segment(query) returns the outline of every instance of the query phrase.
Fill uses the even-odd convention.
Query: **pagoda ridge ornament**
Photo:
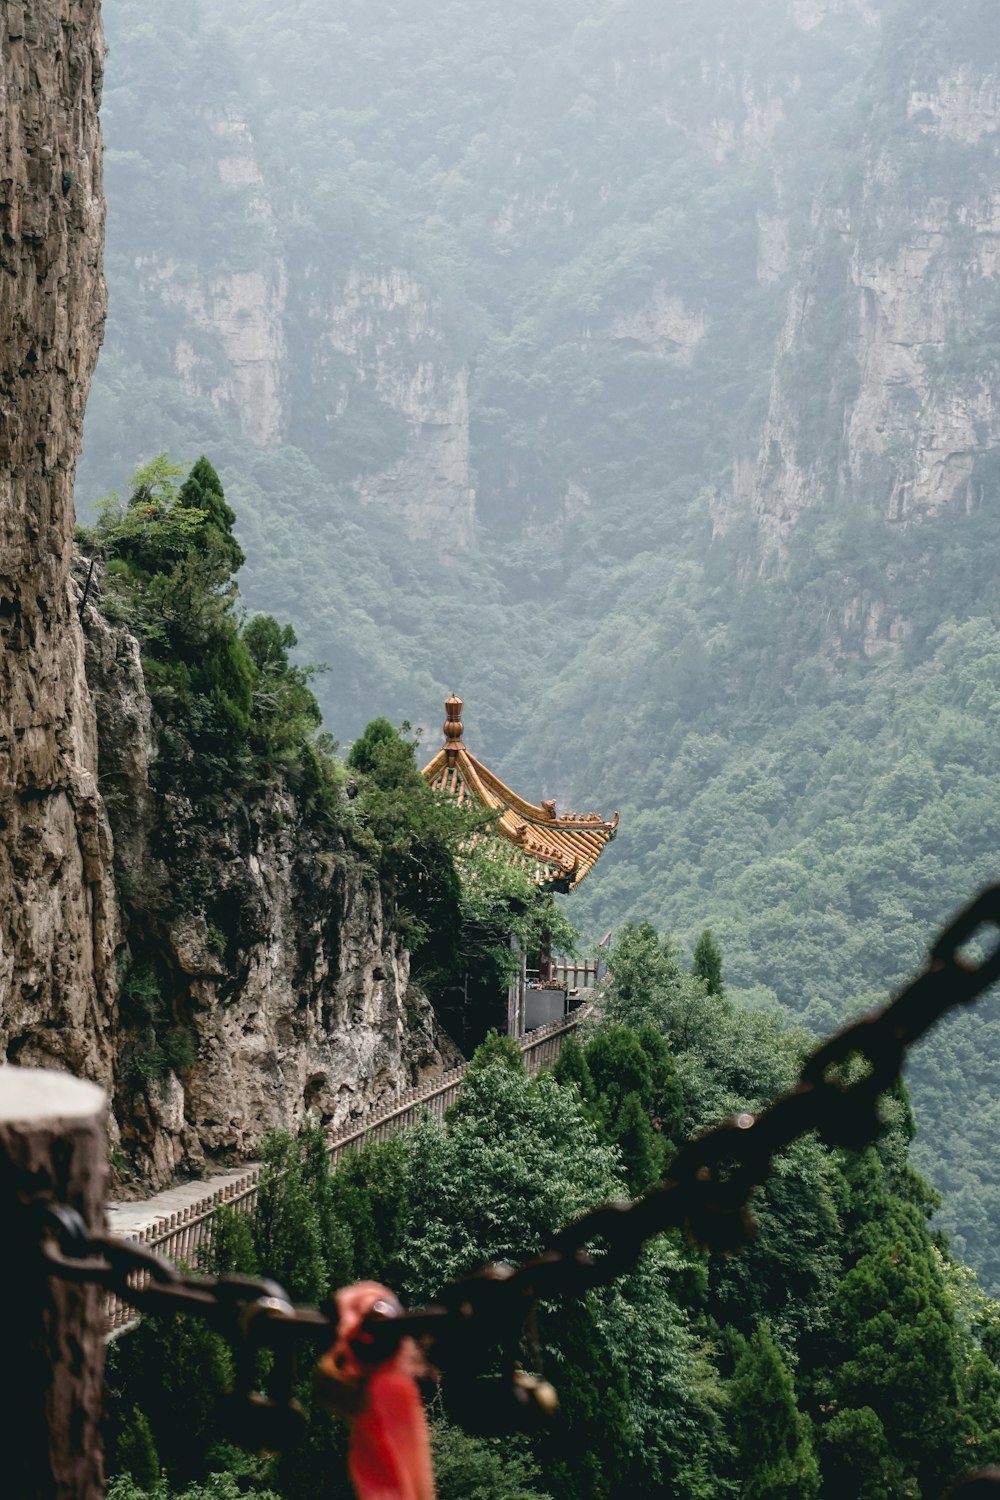
[[[445,700],[446,719],[443,728],[445,743],[445,752],[449,757],[449,764],[453,764],[455,757],[454,752],[463,745],[464,725],[461,716],[464,700],[453,694]]]

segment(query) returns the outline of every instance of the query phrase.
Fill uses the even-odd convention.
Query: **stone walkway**
[[[255,1163],[248,1161],[237,1168],[168,1188],[149,1198],[137,1201],[107,1204],[108,1230],[116,1235],[124,1237],[135,1236],[144,1228],[186,1208],[204,1201],[206,1197],[218,1188],[224,1187],[228,1182],[244,1178]]]
[[[207,1217],[216,1193],[241,1180],[245,1183],[258,1163],[248,1161],[235,1168],[166,1189],[146,1199],[107,1204],[108,1231],[120,1237],[137,1238],[145,1229],[159,1225],[155,1238],[156,1246],[169,1257],[175,1234],[162,1222],[187,1210],[203,1209]],[[465,1063],[421,1085],[404,1091],[373,1112],[364,1122],[349,1122],[328,1139],[332,1157],[368,1138],[378,1140],[408,1124],[415,1124],[423,1109],[429,1109],[436,1118],[442,1119],[447,1105],[459,1094]],[[526,1034],[519,1043],[530,1074],[558,1057],[564,1037],[590,1009],[586,1005],[568,1017],[560,1017]],[[191,1245],[186,1225],[176,1225],[176,1236],[185,1241],[184,1250],[190,1253]]]

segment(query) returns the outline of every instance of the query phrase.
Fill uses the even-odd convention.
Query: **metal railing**
[[[129,1240],[155,1249],[175,1263],[196,1267],[200,1251],[211,1242],[213,1217],[217,1209],[224,1206],[249,1215],[255,1207],[263,1164],[249,1164],[245,1173],[213,1189],[207,1181],[205,1196],[177,1211],[158,1217],[126,1236]],[[378,1141],[415,1125],[425,1111],[436,1121],[442,1121],[448,1108],[459,1098],[467,1062],[423,1084],[404,1090],[370,1112],[363,1121],[354,1121],[329,1132],[327,1142],[331,1163],[373,1141]],[[518,1039],[527,1072],[533,1076],[558,1058],[566,1036],[578,1026],[582,1013],[579,1009]],[[133,1310],[116,1298],[110,1298],[108,1307],[109,1331],[118,1333],[134,1320]]]

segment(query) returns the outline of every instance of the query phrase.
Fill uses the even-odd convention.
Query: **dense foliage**
[[[906,1162],[914,1123],[901,1085],[886,1099],[882,1139],[859,1155],[826,1149],[810,1138],[783,1155],[755,1204],[761,1232],[750,1248],[734,1257],[705,1254],[670,1234],[648,1243],[635,1269],[607,1288],[544,1306],[521,1357],[557,1385],[562,1404],[550,1428],[528,1439],[464,1436],[454,1419],[474,1420],[487,1396],[474,1382],[444,1383],[432,1424],[442,1500],[673,1496],[677,1500],[840,1500],[935,1496],[958,1473],[1000,1457],[1000,1316],[926,1223],[935,1198]],[[624,930],[611,959],[613,978],[583,1046],[570,1046],[551,1073],[529,1079],[513,1042],[494,1036],[478,1051],[451,1116],[366,1148],[329,1170],[320,1131],[270,1137],[258,1211],[249,1222],[220,1209],[210,1267],[273,1274],[296,1297],[313,1298],[353,1277],[385,1279],[411,1304],[432,1298],[442,1284],[490,1259],[517,1260],[535,1252],[561,1224],[598,1202],[641,1186],[635,1162],[669,1158],[665,1122],[680,1135],[738,1107],[755,1108],[798,1070],[804,1038],[783,1030],[774,1016],[738,1008],[678,963],[674,950],[649,928]],[[314,1410],[306,1444],[279,1458],[247,1458],[220,1442],[220,1397],[230,1358],[214,1335],[176,1320],[148,1319],[111,1349],[111,1381],[122,1420],[115,1438],[117,1500],[151,1493],[227,1497],[235,1475],[242,1489],[292,1500],[347,1496],[342,1432]],[[165,1471],[164,1486],[148,1485],[151,1451]]]
[[[504,854],[491,832],[489,816],[475,816],[434,792],[416,765],[417,742],[382,718],[372,720],[341,761],[332,739],[320,731],[321,713],[313,691],[317,670],[293,662],[296,632],[267,614],[245,617],[234,576],[246,559],[232,532],[235,519],[214,467],[202,456],[178,488],[179,469],[162,454],[133,473],[125,501],[114,493],[101,502],[95,526],[78,529],[77,544],[91,560],[86,586],[109,622],[126,625],[139,643],[144,684],[152,706],[157,752],[149,770],[161,815],[153,832],[167,869],[177,861],[176,890],[155,889],[151,879],[138,884],[119,860],[117,875],[131,930],[122,991],[125,1017],[136,1027],[123,1086],[129,1088],[189,1067],[194,1057],[172,978],[161,961],[158,922],[178,901],[189,915],[205,920],[211,948],[220,959],[234,961],[245,920],[239,903],[212,878],[210,845],[236,816],[286,830],[330,866],[347,859],[364,864],[379,881],[386,915],[412,957],[412,977],[430,994],[459,1043],[475,1045],[487,1027],[469,1000],[470,990],[501,1016],[508,975],[519,961],[512,943],[535,955],[543,938],[570,953],[575,936],[562,914]],[[114,820],[132,816],[106,766],[102,786]]]

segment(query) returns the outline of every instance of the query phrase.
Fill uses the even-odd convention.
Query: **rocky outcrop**
[[[279,790],[242,809],[220,809],[212,820],[177,787],[156,787],[157,738],[135,640],[125,628],[109,626],[91,604],[85,610],[88,671],[100,722],[100,768],[115,831],[116,869],[126,914],[121,1008],[114,1039],[114,1100],[121,1133],[115,1160],[124,1187],[159,1187],[176,1175],[250,1155],[267,1128],[300,1124],[307,1109],[330,1126],[358,1116],[386,1096],[454,1064],[458,1054],[437,1027],[429,1002],[409,982],[409,954],[391,928],[376,879],[346,849],[307,831],[293,797]]]
[[[704,311],[693,311],[686,306],[683,299],[671,290],[665,281],[657,281],[651,288],[647,296],[635,306],[612,315],[605,323],[587,331],[584,349],[608,347],[632,348],[680,365],[690,364],[708,329],[708,321]]]
[[[102,335],[105,303],[102,273],[103,205],[98,107],[104,59],[98,0],[9,0],[0,10],[0,651],[0,900],[5,915],[0,941],[0,1046],[9,1060],[71,1069],[106,1082],[112,1070],[117,921],[110,867],[110,835],[98,792],[95,723],[84,677],[82,637],[68,588],[73,524],[73,484],[84,406]]]
[[[321,434],[356,423],[358,402],[379,409],[383,424],[400,432],[399,455],[361,474],[344,474],[363,502],[381,506],[402,520],[411,537],[432,538],[447,551],[461,551],[471,545],[475,516],[470,467],[468,369],[452,353],[440,303],[413,273],[398,267],[351,271],[331,282],[326,272],[312,267],[291,293],[282,250],[269,233],[259,245],[254,266],[202,274],[170,257],[138,268],[150,291],[182,315],[173,350],[174,367],[187,394],[208,398],[217,410],[234,419],[243,436],[260,448],[300,439],[299,413],[304,383],[315,427]],[[245,126],[230,110],[215,129],[227,148],[217,163],[223,182],[244,194],[247,219],[264,226],[272,215]]]
[[[409,271],[396,267],[372,272],[351,271],[341,284],[318,296],[315,319],[326,347],[350,359],[354,380],[406,424],[403,455],[386,468],[358,481],[358,493],[366,502],[384,505],[404,520],[410,536],[435,539],[445,550],[464,550],[472,543],[475,495],[470,480],[468,369],[456,360],[445,335],[440,301]],[[331,416],[335,419],[351,420],[350,396],[345,392]],[[318,365],[323,366],[322,350],[318,351]]]
[[[278,442],[282,433],[284,367],[286,352],[282,320],[287,294],[287,283],[282,263],[273,261],[262,269],[233,271],[210,278],[206,283],[188,283],[177,277],[177,263],[169,262],[154,271],[165,301],[181,305],[189,329],[178,336],[174,349],[174,366],[186,395],[206,395],[217,409],[233,418],[243,436],[257,446],[267,447]]]
[[[947,138],[972,146],[1000,129],[1000,81],[995,76],[983,78],[968,64],[943,75],[933,89],[912,89],[908,101],[909,118],[924,127],[929,127]]]
[[[10,1063],[68,1069],[104,1084],[113,1098],[112,1145],[119,1174],[137,1188],[160,1185],[177,1172],[249,1152],[269,1125],[296,1125],[307,1108],[334,1124],[453,1060],[425,999],[410,986],[408,956],[384,911],[377,883],[345,849],[324,847],[304,832],[293,800],[281,794],[212,823],[176,788],[168,794],[156,784],[156,737],[136,642],[125,629],[107,625],[72,574],[73,482],[85,401],[103,329],[101,144],[97,117],[103,59],[98,0],[9,0],[0,10],[0,768],[0,1054]],[[231,278],[204,319],[218,325],[220,302],[231,309],[230,343],[248,337],[239,309],[256,316],[259,287]],[[228,117],[223,130],[230,180],[254,186],[240,131]],[[230,399],[254,406],[253,376],[230,372]],[[266,378],[256,386],[265,406],[277,399]],[[247,344],[244,370],[256,362]]]
[[[880,20],[879,0],[791,0],[791,11],[797,25],[807,32],[820,26],[829,19],[847,12],[857,13],[868,26],[876,27]]]
[[[254,138],[243,114],[231,105],[205,115],[206,132],[216,148],[215,169],[224,190],[223,203],[230,212],[238,211],[244,226],[245,265],[215,266],[209,274],[200,264],[184,263],[174,255],[141,257],[132,269],[148,291],[176,311],[172,362],[186,395],[206,397],[216,409],[233,419],[245,439],[257,446],[270,447],[281,441],[285,426],[287,402],[286,383],[288,354],[284,324],[288,294],[287,274],[280,248],[277,216],[257,160]]]
[[[1000,415],[992,334],[1000,256],[1000,196],[993,184],[998,153],[998,79],[965,67],[942,76],[935,88],[911,89],[890,137],[872,149],[857,197],[845,204],[820,203],[814,216],[811,248],[791,287],[759,456],[748,494],[758,519],[764,569],[781,567],[787,542],[803,511],[823,505],[859,504],[903,525],[951,506],[973,507],[982,464],[1000,444]]]

